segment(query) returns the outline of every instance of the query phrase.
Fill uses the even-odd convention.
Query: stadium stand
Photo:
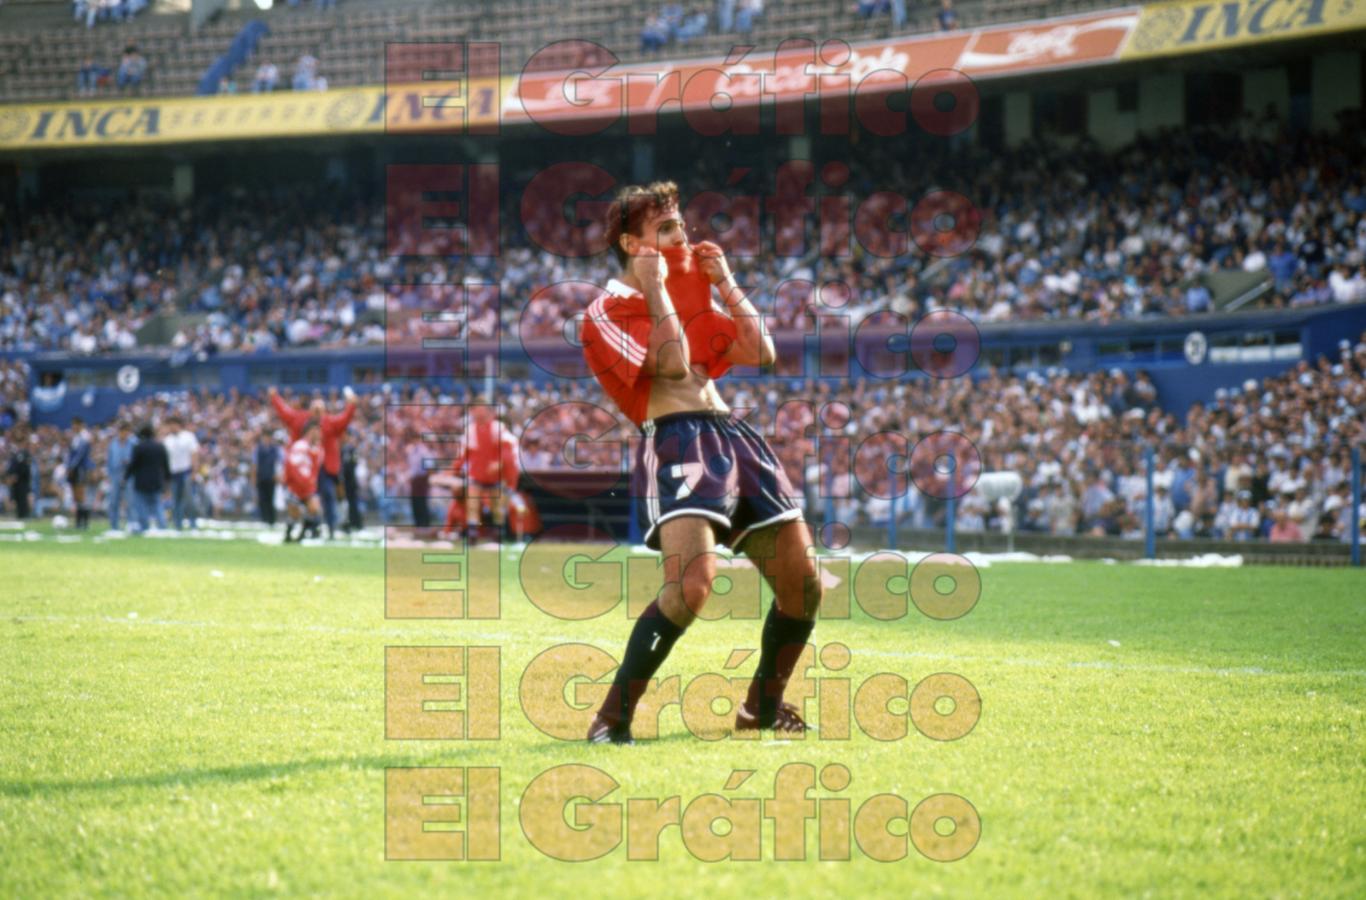
[[[568,10],[553,0],[508,0],[504,2],[410,3],[398,0],[368,4],[352,2],[327,10],[279,5],[272,10],[228,11],[195,32],[186,13],[148,10],[134,20],[88,28],[71,20],[69,7],[63,0],[13,1],[0,7],[0,101],[17,102],[76,97],[76,74],[87,58],[112,69],[126,45],[135,44],[148,58],[150,76],[142,91],[149,96],[192,95],[199,80],[249,20],[260,20],[271,30],[246,68],[237,73],[238,83],[248,82],[255,67],[267,61],[283,72],[292,72],[303,54],[315,56],[330,87],[385,83],[384,43],[470,40],[499,43],[498,59],[504,72],[565,69],[606,59],[605,49],[624,62],[640,60],[639,33],[648,9],[626,0],[588,0]],[[723,55],[737,42],[773,45],[788,37],[841,35],[852,41],[894,33],[889,16],[861,19],[852,1],[782,0],[770,4],[748,35],[719,32],[716,11],[708,4],[709,32],[665,52],[673,56]],[[955,5],[960,28],[1110,6],[1100,0],[966,0]],[[938,31],[937,6],[910,3],[905,23],[896,34]],[[600,34],[603,49],[552,44],[574,34]]]
[[[1268,291],[1259,301],[1272,308],[1366,301],[1366,172],[1349,162],[1360,154],[1360,125],[1348,117],[1337,134],[1291,135],[1253,123],[1244,129],[1159,134],[1113,153],[1036,142],[1009,153],[926,151],[926,170],[980,204],[985,218],[973,251],[947,263],[918,252],[891,258],[838,252],[813,240],[805,257],[734,262],[777,330],[796,328],[815,298],[814,286],[837,280],[853,290],[847,310],[856,321],[884,309],[915,319],[933,309],[956,309],[977,322],[1077,319],[1100,322],[1213,312],[1221,298],[1208,288],[1214,275],[1245,274]],[[270,191],[215,194],[180,208],[156,200],[49,201],[28,211],[0,247],[0,349],[102,353],[159,345],[213,352],[381,343],[384,313],[418,301],[410,289],[378,287],[385,284],[493,282],[499,292],[472,293],[471,335],[537,337],[558,330],[562,316],[581,307],[572,289],[545,289],[570,280],[604,285],[616,269],[606,253],[578,260],[538,250],[527,237],[540,226],[507,214],[497,267],[491,260],[401,259],[388,253],[383,205],[371,196],[321,182]],[[883,184],[911,197],[928,185],[901,161],[869,150],[855,165],[852,180],[862,197]],[[701,151],[681,179],[685,196],[723,182],[728,163]],[[505,165],[511,197],[524,187],[511,160]],[[737,229],[763,228],[762,246],[773,246],[769,224],[741,222]],[[1066,162],[1069,180],[1049,179]],[[1217,181],[1208,169],[1215,158],[1223,164]]]
[[[992,370],[973,380],[814,382],[788,396],[769,384],[730,380],[720,382],[729,405],[752,410],[750,420],[772,443],[799,490],[804,490],[813,521],[823,521],[827,495],[839,522],[884,527],[897,494],[897,521],[909,527],[941,527],[946,507],[906,481],[892,486],[880,452],[856,455],[852,471],[838,468],[839,441],[821,441],[806,428],[824,409],[835,407],[850,439],[895,430],[912,442],[939,430],[958,430],[975,443],[985,469],[1018,471],[1027,485],[1011,511],[1018,529],[1055,535],[1140,538],[1146,490],[1141,445],[1151,436],[1157,445],[1155,531],[1161,536],[1257,542],[1347,541],[1349,449],[1366,437],[1366,333],[1353,342],[1343,339],[1336,358],[1302,362],[1282,375],[1219,393],[1213,404],[1196,404],[1183,417],[1161,408],[1152,382],[1118,372],[1008,374]],[[104,448],[120,420],[134,426],[182,414],[207,448],[195,482],[201,516],[242,519],[255,515],[250,463],[258,433],[280,427],[263,395],[192,391],[156,394],[130,404],[96,433],[101,473]],[[606,473],[619,471],[618,451],[637,435],[633,426],[612,414],[595,381],[574,380],[548,383],[510,382],[497,392],[536,496],[536,474],[569,469],[563,450],[572,435],[594,434],[595,442],[576,448],[575,463]],[[467,386],[446,391],[420,386],[365,393],[348,437],[357,448],[363,500],[371,522],[382,505],[384,522],[408,521],[411,477],[433,465],[433,446],[419,439],[421,421],[434,404],[480,400]],[[63,457],[70,435],[56,426],[38,425],[28,437],[39,470],[39,516],[66,508]],[[957,527],[962,532],[1000,531],[1003,511],[971,491],[959,504]],[[7,409],[22,409],[21,368],[0,368]],[[0,460],[9,461],[22,431],[0,428]],[[11,499],[0,487],[0,508],[12,509]],[[436,489],[430,502],[447,502]]]

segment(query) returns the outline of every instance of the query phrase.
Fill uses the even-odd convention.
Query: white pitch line
[[[864,650],[852,650],[855,656],[912,660],[944,660],[959,663],[1035,668],[1048,668],[1224,677],[1321,677],[1366,678],[1366,670],[1360,669],[1290,672],[1268,670],[1257,667],[1216,667],[1167,664],[1124,663],[1107,660],[1077,660],[1065,661],[1018,657],[967,656],[919,651]],[[412,633],[412,628],[383,627],[366,629],[331,626],[257,622],[229,623],[151,618],[122,618],[114,616],[20,616],[7,618],[9,622],[102,623],[140,626],[299,631],[325,634],[400,638],[409,640],[428,639],[434,635]],[[610,645],[623,639],[624,633],[579,635],[532,635],[459,629],[458,633],[444,631],[448,623],[456,620],[432,620],[429,627],[444,630],[439,638],[444,641],[488,641],[508,644],[543,643],[547,646],[574,643]],[[726,656],[737,648],[715,644],[698,644],[689,642],[688,649]],[[403,620],[417,623],[421,620]]]

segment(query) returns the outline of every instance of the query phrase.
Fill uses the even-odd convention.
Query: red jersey
[[[323,454],[321,449],[301,437],[290,444],[285,455],[284,478],[285,486],[301,500],[306,500],[316,493],[318,476],[322,463]]]
[[[647,416],[652,376],[641,374],[654,324],[645,296],[613,278],[604,292],[591,302],[585,314],[581,336],[589,369],[625,415],[639,426]],[[725,356],[737,335],[733,318],[713,307],[710,283],[700,269],[694,268],[685,273],[671,274],[666,280],[666,288],[682,323],[691,365],[703,367],[710,379],[725,375],[731,365]]]
[[[465,441],[464,453],[460,466],[468,478],[486,485],[503,484],[509,491],[516,487],[519,475],[519,465],[516,440],[508,429],[495,419],[479,424],[471,418]]]
[[[343,411],[338,414],[324,414],[320,421],[321,442],[323,455],[323,466],[330,475],[339,475],[341,465],[340,450],[341,438],[355,414],[356,406],[355,401],[349,401]],[[278,395],[272,395],[271,401],[274,408],[289,432],[291,442],[298,441],[312,415],[305,409],[298,409],[290,406]]]

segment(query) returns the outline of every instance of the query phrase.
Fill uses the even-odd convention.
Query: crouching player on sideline
[[[499,541],[507,540],[508,496],[517,488],[519,469],[516,439],[488,405],[477,405],[472,408],[469,430],[465,437],[463,458],[457,463],[464,473],[465,525],[468,539],[472,544],[477,538],[484,506],[489,506]]]
[[[530,498],[521,491],[509,491],[506,495],[506,528],[513,542],[520,545],[525,543],[527,536],[539,532],[541,525],[538,513]],[[433,477],[432,483],[448,486],[454,495],[447,509],[444,527],[440,535],[446,539],[451,539],[466,528],[467,512],[463,479],[448,473]],[[481,505],[492,514],[493,510],[486,503]]]
[[[448,472],[432,476],[431,483],[449,488],[453,496],[447,511],[443,533],[452,537],[462,526],[471,545],[477,540],[485,508],[490,512],[498,541],[506,541],[508,537],[509,501],[516,489],[520,473],[516,439],[489,405],[476,405],[471,408],[470,419],[461,450]]]
[[[317,423],[310,421],[299,438],[291,442],[285,455],[284,483],[289,493],[288,515],[290,520],[286,525],[284,539],[286,543],[296,540],[301,541],[306,537],[320,538],[321,507],[317,491],[319,474],[323,464],[323,452],[318,442],[320,428]],[[294,526],[302,516],[303,520],[296,539],[293,533]]]
[[[776,596],[762,630],[760,659],[746,699],[737,712],[736,730],[770,729],[799,733],[807,728],[796,707],[781,700],[788,680],[811,633],[822,595],[810,535],[794,490],[768,443],[750,425],[732,415],[713,382],[733,365],[769,366],[776,354],[759,315],[736,282],[719,247],[708,242],[689,246],[675,186],[672,182],[623,189],[608,211],[607,235],[624,271],[588,307],[581,334],[588,365],[607,393],[642,431],[633,480],[647,545],[663,552],[664,587],[634,626],[615,680],[588,733],[589,742],[629,743],[632,715],[649,681],[708,599],[715,576],[717,539],[750,556]],[[714,305],[713,290],[719,292],[724,308]]]

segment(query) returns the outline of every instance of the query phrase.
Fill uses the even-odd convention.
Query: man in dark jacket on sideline
[[[132,478],[135,533],[143,533],[149,528],[149,519],[154,519],[159,529],[166,529],[166,523],[161,496],[170,478],[169,456],[165,447],[156,437],[154,427],[150,423],[142,426],[138,433],[138,443],[134,446],[127,470],[127,477]]]
[[[348,534],[359,530],[364,526],[360,505],[360,486],[358,476],[358,457],[354,446],[347,444],[341,449],[342,471],[342,479],[347,505],[347,518],[343,528]]]
[[[27,426],[21,424],[14,427],[13,434],[15,449],[5,473],[10,485],[10,494],[15,505],[15,515],[22,520],[30,517],[32,510],[30,501],[33,493],[33,457],[28,448],[30,431]]]
[[[280,478],[281,449],[275,444],[273,434],[269,428],[262,428],[254,453],[258,516],[262,522],[273,528],[276,523],[275,496],[276,485]]]

